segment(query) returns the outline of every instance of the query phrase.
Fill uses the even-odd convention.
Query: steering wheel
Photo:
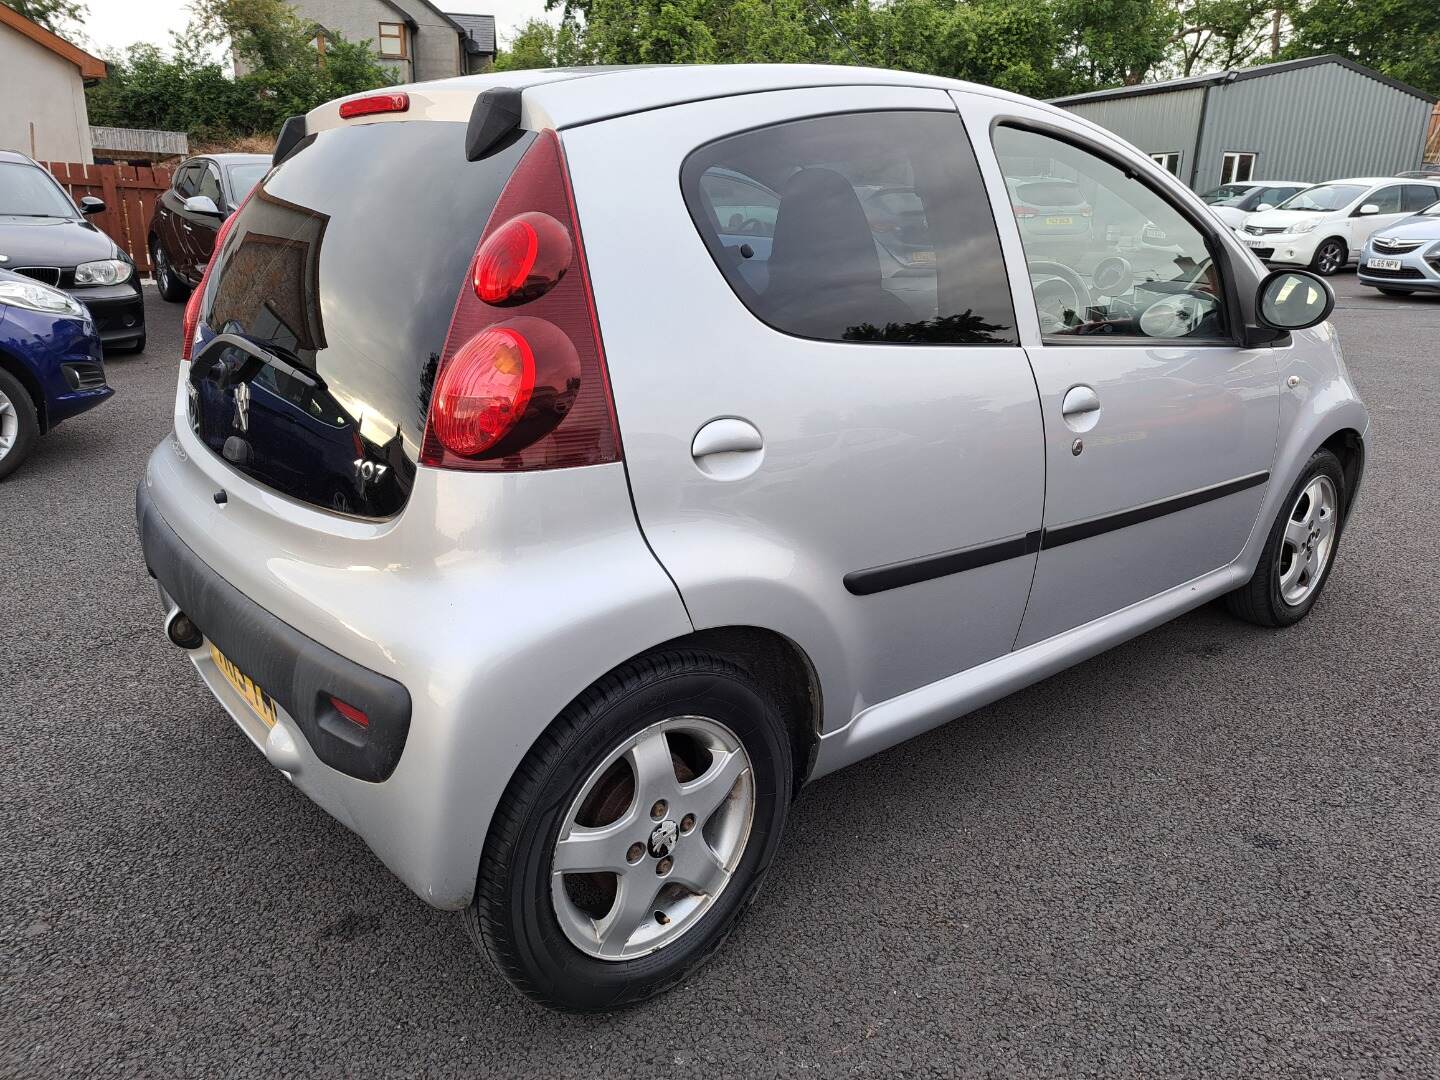
[[[1048,261],[1029,262],[1027,267],[1033,283],[1041,332],[1046,334],[1063,332],[1067,327],[1065,313],[1067,309],[1082,318],[1093,303],[1093,298],[1083,279],[1073,270],[1061,264]],[[1035,282],[1036,275],[1049,275],[1061,281]]]

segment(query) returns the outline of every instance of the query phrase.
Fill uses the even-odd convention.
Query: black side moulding
[[[279,164],[306,136],[306,123],[304,115],[296,115],[288,118],[282,126],[272,157],[272,166]]]
[[[520,132],[521,101],[522,89],[508,87],[497,87],[485,91],[478,96],[471,113],[466,135],[466,157],[468,161],[477,161],[511,141]]]

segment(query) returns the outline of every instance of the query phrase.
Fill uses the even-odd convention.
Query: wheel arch
[[[49,428],[49,418],[45,397],[39,383],[28,369],[5,350],[0,349],[0,368],[17,379],[28,394],[36,413],[37,422],[40,434],[45,434]]]

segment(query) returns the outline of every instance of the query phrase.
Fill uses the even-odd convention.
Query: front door
[[[947,94],[936,90],[871,86],[779,91],[658,109],[564,132],[638,518],[655,554],[673,578],[697,628],[760,624],[798,641],[820,673],[829,725],[846,722],[866,706],[930,683],[1010,650],[1033,570],[1043,491],[1043,439],[1034,383],[1016,332],[1012,300],[994,223],[965,130]]]
[[[1047,474],[1044,528],[1034,584],[1017,643],[1021,648],[1120,609],[1223,566],[1238,556],[1257,517],[1275,448],[1279,391],[1275,350],[1237,347],[1235,311],[1203,210],[1182,211],[1151,166],[1123,146],[1077,137],[1040,111],[993,104],[992,164],[1011,186],[1049,177],[1079,185],[1088,227],[1081,232],[1011,215],[1009,206],[997,205],[1024,251],[1036,324],[1024,325],[1045,426]]]

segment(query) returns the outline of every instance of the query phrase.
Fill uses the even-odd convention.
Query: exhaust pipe
[[[200,630],[186,614],[177,607],[173,609],[166,619],[165,632],[170,641],[178,647],[188,651],[196,650],[204,643],[204,637]]]

